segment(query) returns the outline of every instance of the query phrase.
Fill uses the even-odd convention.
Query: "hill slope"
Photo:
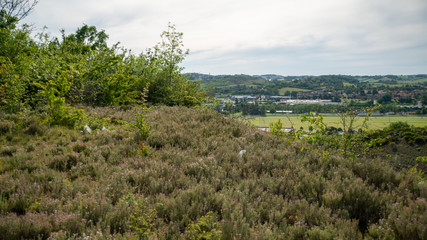
[[[391,238],[426,239],[426,184],[419,184],[417,177],[404,171],[399,172],[379,159],[344,159],[332,150],[318,149],[304,143],[281,139],[208,110],[177,107],[156,107],[147,114],[147,123],[153,126],[150,135],[145,141],[138,141],[135,132],[129,131],[136,110],[123,111],[119,109],[107,108],[85,109],[92,117],[89,123],[92,133],[42,125],[38,117],[1,114],[0,137],[1,146],[0,175],[0,235],[3,239],[40,238],[66,239],[87,236],[100,239],[124,238],[199,239],[331,239]],[[107,131],[99,130],[106,125]]]

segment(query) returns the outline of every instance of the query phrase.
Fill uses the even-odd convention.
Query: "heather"
[[[84,25],[71,34],[61,31],[61,37],[53,37],[46,32],[34,33],[29,26],[18,26],[18,22],[30,12],[38,1],[5,1],[0,12],[0,239],[427,239],[427,229],[425,129],[398,124],[381,131],[368,132],[365,127],[356,132],[353,124],[357,111],[346,107],[341,114],[343,121],[342,136],[336,128],[327,127],[321,115],[311,114],[303,119],[315,127],[315,132],[294,131],[285,135],[280,122],[273,124],[271,133],[260,131],[244,122],[229,118],[212,110],[218,102],[212,100],[198,82],[190,81],[179,65],[189,51],[183,48],[182,34],[170,23],[157,45],[137,55],[117,44],[107,45],[108,34],[94,26]]]
[[[387,158],[361,155],[354,157],[344,156],[339,150],[286,136],[281,137],[260,131],[239,121],[225,118],[221,115],[205,108],[170,107],[160,106],[147,111],[140,108],[100,107],[78,109],[84,112],[82,124],[74,128],[48,124],[46,113],[33,111],[19,114],[1,112],[0,135],[0,235],[3,239],[237,239],[425,239],[427,235],[426,185],[421,175],[406,168],[396,168]]]

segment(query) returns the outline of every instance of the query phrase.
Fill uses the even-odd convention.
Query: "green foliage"
[[[51,125],[57,125],[66,126],[72,128],[79,124],[82,120],[83,115],[83,111],[75,109],[76,108],[66,106],[65,100],[65,96],[71,87],[71,83],[70,79],[73,72],[67,71],[63,71],[56,79],[48,81],[46,85],[38,84],[39,87],[44,90],[40,94],[42,99],[47,102],[49,116],[46,122]]]
[[[427,128],[423,127],[415,127],[410,125],[405,122],[396,122],[389,125],[389,126],[381,130],[371,131],[360,137],[358,141],[363,142],[368,150],[372,150],[379,149],[384,152],[384,155],[393,156],[390,160],[390,162],[396,169],[411,169],[422,177],[427,171],[427,163],[422,161],[417,161],[417,159],[422,159],[427,153],[425,150],[425,146],[427,143]]]
[[[424,171],[420,169],[416,169],[418,168],[418,164],[423,164],[424,166],[427,162],[427,157],[425,156],[419,156],[421,157],[417,157],[415,161],[416,163],[416,165],[410,169],[409,173],[415,173],[418,177],[420,179],[420,183],[422,183],[422,185],[425,181],[425,172],[422,172]]]
[[[141,101],[141,94],[147,85],[151,86],[146,96],[150,103],[159,104],[193,106],[199,106],[207,99],[198,82],[191,82],[181,73],[182,69],[179,65],[189,50],[183,50],[182,33],[177,32],[174,26],[170,24],[167,31],[162,34],[162,41],[155,48],[137,56],[116,44],[111,47],[106,44],[108,36],[103,30],[99,30],[93,26],[84,25],[74,33],[68,35],[62,30],[62,38],[52,38],[45,32],[37,34],[37,42],[31,38],[31,31],[25,27],[21,29],[1,29],[0,40],[2,47],[0,51],[0,106],[10,112],[18,112],[28,108],[35,109],[49,107],[52,118],[49,122],[55,124],[76,125],[72,122],[79,117],[77,111],[64,106],[71,104],[82,104],[96,106],[125,106],[137,104]]]
[[[151,65],[156,68],[153,77],[150,81],[148,96],[148,101],[150,102],[171,105],[195,106],[199,105],[206,100],[206,93],[201,88],[200,83],[192,81],[193,82],[188,81],[188,78],[180,72],[184,69],[178,66],[189,52],[189,50],[183,50],[183,33],[177,32],[174,25],[169,23],[167,31],[164,31],[161,35],[162,41],[155,46],[153,51],[147,53],[147,59],[157,59],[155,60],[149,60]]]
[[[1,3],[0,14],[0,29],[10,28],[14,28],[19,21],[23,19],[33,10],[35,6],[38,2],[37,0],[10,0],[8,1],[2,1]]]
[[[157,217],[157,213],[155,208],[153,209],[149,209],[143,199],[138,199],[132,194],[128,194],[121,199],[121,205],[127,205],[130,209],[129,227],[139,239],[148,239],[156,234],[153,232],[155,225],[155,221]],[[157,204],[158,209],[162,207],[161,204]]]
[[[356,118],[359,111],[352,109],[339,113],[339,118],[340,116],[342,134],[339,133],[337,128],[333,127],[328,127],[326,123],[325,123],[321,114],[317,115],[311,112],[309,116],[303,115],[300,116],[302,122],[309,122],[309,128],[315,131],[307,133],[308,137],[304,138],[307,142],[327,146],[336,149],[342,153],[344,157],[349,157],[353,158],[367,153],[366,151],[369,146],[365,141],[361,140],[367,131],[368,131],[367,124],[372,113],[381,106],[374,106],[376,107],[366,108],[362,111],[364,114],[364,118],[360,126],[356,126]]]
[[[280,137],[284,137],[285,134],[284,133],[282,129],[283,129],[283,125],[280,119],[277,122],[273,123],[270,124],[270,132],[274,135]]]
[[[211,240],[215,239],[217,240],[221,239],[221,234],[222,234],[221,230],[216,229],[216,228],[218,224],[214,215],[212,211],[211,211],[197,220],[198,221],[189,225],[186,232],[187,238],[187,239],[196,240]]]
[[[382,96],[378,99],[378,103],[382,104],[386,104],[391,102],[392,101],[392,97],[391,93],[388,93]]]
[[[396,122],[391,124],[382,130],[379,130],[371,133],[366,137],[370,139],[374,139],[375,138],[379,140],[384,138],[385,142],[381,144],[386,144],[392,142],[398,142],[404,140],[409,144],[415,144],[422,145],[427,143],[427,128],[423,127],[418,127],[418,128],[411,126],[405,122]]]
[[[152,131],[152,126],[147,123],[145,117],[145,112],[143,109],[142,111],[138,113],[135,116],[135,120],[137,122],[133,125],[137,130],[136,129],[136,134],[137,140],[144,141],[145,141],[149,138],[150,134],[151,129]]]
[[[317,131],[322,134],[325,134],[327,129],[327,125],[325,124],[323,120],[323,116],[321,114],[317,115],[315,113],[311,112],[310,111],[310,115],[308,116],[302,114],[300,115],[301,119],[301,122],[308,122],[311,127]]]
[[[14,113],[21,111],[26,104],[23,102],[25,90],[25,86],[22,81],[19,77],[15,70],[15,65],[10,62],[9,60],[4,57],[0,56],[0,104],[6,111]]]

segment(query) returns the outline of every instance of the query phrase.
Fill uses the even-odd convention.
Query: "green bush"
[[[193,240],[199,240],[204,239],[208,240],[217,239],[221,239],[221,234],[222,234],[221,230],[216,229],[218,224],[214,215],[213,212],[209,212],[204,216],[203,216],[197,220],[198,221],[189,225],[186,231],[187,238]]]

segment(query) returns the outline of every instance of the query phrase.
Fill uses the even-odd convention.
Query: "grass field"
[[[391,123],[401,121],[406,122],[411,125],[418,127],[427,127],[427,117],[411,117],[393,116],[391,117],[372,117],[368,123],[369,129],[381,129],[387,126]],[[294,115],[287,118],[286,116],[278,117],[263,117],[245,118],[245,121],[247,121],[256,127],[269,127],[270,123],[276,122],[280,119],[282,123],[285,128],[289,128],[293,125],[294,128],[298,128],[302,127],[307,130],[309,126],[308,123],[301,123],[300,117]],[[324,122],[329,126],[342,127],[342,125],[339,117],[330,115],[324,117]],[[362,117],[356,119],[356,127],[361,126],[364,117]]]
[[[286,88],[282,88],[279,90],[279,94],[282,95],[284,95],[286,91],[293,92],[291,91],[298,92],[309,92],[312,90],[303,89],[299,88],[285,87]]]

